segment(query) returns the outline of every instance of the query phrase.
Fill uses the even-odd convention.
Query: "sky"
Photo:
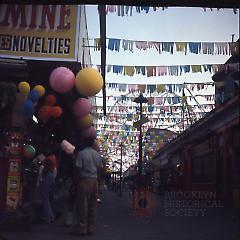
[[[138,14],[134,8],[132,16],[119,16],[115,13],[108,13],[106,19],[107,27],[106,25],[107,37],[132,40],[160,41],[185,42],[231,42],[233,33],[235,41],[239,38],[239,10],[235,15],[233,9],[218,9],[215,8],[211,11],[208,7],[205,12],[203,8],[183,7],[170,7],[163,10],[160,8],[155,11],[151,8],[147,14],[143,11]],[[111,65],[156,66],[184,65],[201,64],[224,64],[231,55],[220,55],[198,54],[188,53],[185,55],[181,52],[174,51],[174,55],[164,51],[160,54],[154,49],[149,49],[145,51],[134,48],[133,52],[125,51],[121,47],[119,52],[107,50],[106,62]],[[106,83],[147,84],[181,84],[185,82],[212,82],[211,78],[213,74],[208,72],[202,73],[190,73],[179,76],[149,77],[140,75],[128,76],[110,72],[106,74]],[[94,44],[93,39],[100,37],[99,18],[96,5],[87,5],[86,9],[88,33],[90,47]],[[91,56],[93,67],[101,64],[100,55],[100,51],[95,51],[91,48]],[[107,95],[121,95],[121,93],[107,89]],[[207,89],[208,94],[214,94],[214,87]],[[102,105],[101,99],[98,99],[98,105]],[[102,97],[101,91],[97,96]]]
[[[138,14],[134,8],[132,16],[119,16],[115,13],[107,13],[106,25],[107,37],[112,38],[142,41],[173,42],[231,42],[233,33],[235,42],[239,37],[239,10],[235,15],[233,9],[222,9],[218,10],[215,8],[211,11],[208,7],[205,12],[202,8],[170,7],[164,10],[160,8],[155,11],[151,8],[147,14],[143,11]],[[174,55],[163,51],[160,55],[155,49],[145,51],[134,48],[132,53],[129,51],[124,51],[121,47],[119,52],[107,50],[106,63],[112,65],[151,66],[191,65],[198,64],[223,64],[229,59],[230,55],[217,55],[197,54],[187,53],[185,56],[184,53],[174,51]],[[204,73],[191,73],[180,76],[150,77],[143,76],[138,74],[131,77],[110,72],[106,74],[106,83],[146,84],[180,84],[186,82],[212,82],[212,74],[208,72]],[[93,39],[100,37],[99,18],[96,5],[87,5],[86,10],[89,42],[92,47],[94,43]],[[95,51],[91,47],[91,58],[93,67],[101,64],[100,57],[100,51]],[[119,96],[123,94],[107,88],[107,96]],[[205,94],[214,94],[214,87],[209,87],[205,90]],[[100,92],[97,99],[97,105],[102,106],[102,93]],[[113,101],[108,101],[109,106],[117,103]]]
[[[194,42],[226,42],[231,41],[232,34],[235,34],[235,40],[239,39],[239,12],[235,15],[232,9],[213,9],[213,11],[207,8],[205,13],[202,8],[182,8],[170,7],[164,10],[159,9],[156,11],[150,10],[147,15],[145,12],[138,13],[133,9],[133,16],[125,16],[121,17],[114,13],[107,14],[107,37],[134,40],[163,41],[171,41],[175,42],[179,41]],[[167,53],[163,56],[158,54],[154,49],[152,52],[142,52],[137,49],[132,54],[128,51],[118,53],[109,51],[107,53],[107,63],[123,65],[129,64],[138,65],[162,65],[164,64],[169,65],[207,63],[221,63],[229,57],[223,56],[195,55],[193,54],[184,56],[180,53],[173,56]],[[98,15],[96,6],[92,5],[87,5],[87,17],[89,38],[95,38],[100,36]],[[100,64],[100,54],[92,51],[92,62]]]

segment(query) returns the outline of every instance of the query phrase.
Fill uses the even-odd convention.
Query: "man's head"
[[[90,137],[88,137],[84,139],[84,146],[87,147],[92,147],[94,143],[94,138]]]

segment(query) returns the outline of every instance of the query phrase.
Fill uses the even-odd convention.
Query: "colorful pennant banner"
[[[185,85],[189,85],[189,89],[192,91],[198,91],[203,90],[201,89],[207,90],[209,86],[217,86],[223,82],[206,82],[204,83],[193,83],[173,84],[133,84],[113,83],[108,83],[106,84],[107,88],[121,92],[125,92],[132,93],[137,92],[148,93],[153,94],[151,93],[156,93],[160,94],[166,92],[170,93],[179,92],[179,93],[187,86]],[[123,101],[129,98],[128,97],[123,95],[122,95],[121,98]],[[107,97],[111,97],[113,96],[109,96]],[[100,97],[99,95],[98,98]]]
[[[121,74],[129,76],[133,76],[135,74],[140,74],[149,77],[159,77],[168,75],[175,76],[179,76],[183,74],[184,73],[198,73],[207,72],[207,71],[213,74],[220,71],[225,71],[226,73],[234,71],[238,69],[239,69],[239,63],[234,63],[232,64],[215,64],[193,65],[184,65],[162,66],[135,66],[113,65],[106,65],[107,69],[107,72],[111,72],[117,74]],[[96,65],[96,66],[99,72],[101,68],[101,66],[100,65]]]
[[[160,9],[164,10],[169,8],[166,6],[159,7],[153,6],[136,6],[118,5],[106,5],[106,14],[112,14],[114,13],[118,15],[116,16],[122,16],[120,17],[128,16],[132,16],[134,11],[138,13],[142,13],[143,12],[146,14],[148,14],[150,10],[156,11],[159,9]],[[234,14],[236,14],[237,13],[237,9],[233,9]],[[205,7],[203,7],[203,9],[205,12],[207,8]],[[222,8],[217,8],[215,9],[219,11]],[[213,11],[213,8],[208,8],[212,11]]]
[[[108,42],[107,46],[107,50],[119,52],[121,50],[133,52],[134,49],[142,50],[145,51],[150,49],[154,49],[160,54],[163,52],[167,52],[171,54],[175,52],[181,52],[185,54],[189,53],[198,54],[221,55],[233,55],[239,51],[239,46],[238,42],[161,42],[155,41],[133,40],[113,38],[107,38]],[[101,51],[101,43],[100,38],[95,38],[87,40],[94,40],[94,47],[93,45],[95,51]]]

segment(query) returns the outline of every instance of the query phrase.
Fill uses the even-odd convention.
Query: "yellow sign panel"
[[[20,184],[21,184],[20,180],[20,176],[10,176],[9,178],[8,176],[7,187],[7,193],[14,193],[12,192],[16,193],[19,192],[20,188]]]
[[[10,209],[14,210],[12,209],[17,209],[18,206],[20,201],[20,197],[19,194],[8,194],[6,198],[6,208],[10,210]]]
[[[76,5],[34,5],[12,4],[14,5],[0,4],[0,52],[1,56],[30,59],[61,60],[65,61],[69,60],[73,61],[77,59],[79,25],[79,10],[80,6]]]

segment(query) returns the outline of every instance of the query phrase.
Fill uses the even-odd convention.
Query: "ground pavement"
[[[179,212],[177,215],[174,211],[170,212],[171,205],[167,206],[162,196],[155,195],[151,202],[156,204],[148,204],[153,208],[146,208],[152,211],[140,212],[145,207],[140,207],[140,210],[133,212],[131,208],[130,192],[124,192],[121,198],[118,193],[113,191],[105,191],[102,196],[102,203],[97,205],[97,222],[95,234],[91,236],[72,236],[68,234],[69,228],[64,226],[64,215],[54,223],[48,225],[38,224],[34,224],[27,228],[19,230],[14,229],[7,231],[0,231],[0,240],[70,240],[74,239],[109,240],[239,240],[239,218],[235,210],[224,207],[214,208],[208,209],[203,213],[191,210]],[[140,206],[144,206],[144,202],[142,202]]]

